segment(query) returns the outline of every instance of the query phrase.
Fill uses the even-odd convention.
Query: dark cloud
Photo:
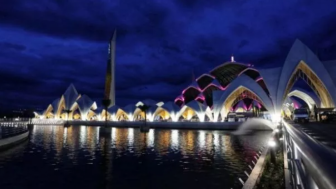
[[[44,107],[62,94],[72,82],[81,94],[87,94],[99,103],[103,96],[108,42],[114,30],[117,29],[116,74],[117,104],[124,105],[150,98],[155,100],[172,101],[191,81],[193,71],[198,76],[229,60],[231,55],[235,56],[236,61],[254,64],[257,67],[272,67],[281,65],[295,39],[299,38],[323,59],[336,59],[336,30],[333,26],[336,19],[336,8],[332,0],[322,2],[297,0],[289,1],[276,0],[272,1],[263,0],[257,1],[229,1],[215,0],[207,1],[185,0],[164,1],[156,0],[145,0],[140,2],[135,0],[60,0],[56,1],[42,0],[30,1],[13,0],[2,2],[0,8],[0,91],[1,97],[0,108],[15,107]]]

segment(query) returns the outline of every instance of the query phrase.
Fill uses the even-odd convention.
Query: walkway
[[[2,139],[15,136],[19,135],[28,131],[27,127],[25,126],[12,127],[6,126],[0,126],[0,139]]]
[[[314,139],[329,147],[334,149],[335,151],[336,149],[336,125],[334,124],[325,123],[313,122],[309,122],[311,123],[303,124],[298,124],[290,123],[294,126],[300,129],[305,133]]]

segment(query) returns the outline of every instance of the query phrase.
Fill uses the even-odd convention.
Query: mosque
[[[306,103],[311,113],[320,109],[325,109],[334,110],[336,99],[336,74],[332,74],[335,69],[336,61],[331,61],[323,62],[305,45],[300,40],[296,40],[292,46],[284,62],[281,67],[266,69],[259,69],[253,65],[236,62],[232,56],[230,61],[222,63],[207,73],[202,74],[183,90],[179,96],[173,101],[167,102],[157,102],[148,99],[122,107],[115,104],[115,57],[116,31],[110,42],[106,76],[104,99],[111,101],[106,113],[104,107],[97,107],[96,103],[86,95],[82,95],[78,93],[75,87],[71,84],[61,96],[48,105],[46,109],[42,112],[35,112],[36,118],[45,119],[93,120],[105,120],[106,114],[109,121],[139,121],[144,119],[144,114],[139,107],[145,104],[150,107],[147,111],[147,117],[148,121],[170,121],[174,122],[183,121],[200,121],[221,122],[225,121],[229,114],[234,112],[266,112],[275,120],[279,120],[281,116],[290,115],[292,110],[300,107],[300,103],[292,97],[298,98]],[[304,89],[293,86],[300,78],[309,86],[311,90]]]

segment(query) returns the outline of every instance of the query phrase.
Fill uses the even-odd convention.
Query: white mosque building
[[[302,99],[312,111],[317,108],[334,108],[336,100],[336,75],[333,71],[336,65],[336,61],[331,61],[323,62],[306,46],[301,41],[296,40],[289,52],[282,66],[277,68],[265,69],[259,69],[250,64],[246,64],[237,62],[233,59],[218,66],[209,72],[204,74],[199,77],[192,83],[173,101],[169,102],[156,102],[152,100],[144,100],[137,103],[122,107],[114,105],[107,109],[107,119],[111,121],[136,121],[144,119],[144,114],[139,107],[144,104],[150,107],[147,112],[147,117],[148,121],[173,121],[171,122],[196,120],[202,122],[207,121],[216,122],[220,122],[224,121],[230,111],[250,111],[255,108],[268,112],[274,120],[279,119],[282,112],[288,109],[288,104],[296,104],[295,108],[299,107],[299,103],[295,103],[290,97],[294,97]],[[55,100],[42,112],[35,112],[36,118],[47,119],[55,119],[104,120],[106,113],[102,107],[98,108],[96,103],[87,96],[79,94],[73,85],[70,85],[61,97]],[[312,90],[310,92],[293,86],[299,78],[303,79]],[[113,77],[112,85],[113,95],[115,94],[114,89],[114,79]],[[112,66],[112,76],[114,73],[114,66]],[[248,103],[245,99],[250,99]]]

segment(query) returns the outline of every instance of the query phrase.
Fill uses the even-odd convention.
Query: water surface
[[[126,189],[133,188],[171,188],[176,189],[183,188],[204,189],[229,188],[242,188],[238,178],[247,179],[243,171],[249,171],[248,167],[259,149],[263,146],[270,135],[270,132],[259,132],[255,135],[245,136],[231,136],[228,132],[220,131],[174,130],[157,130],[151,129],[149,133],[140,133],[139,129],[125,128],[112,128],[111,136],[105,137],[99,135],[99,127],[73,126],[69,128],[64,128],[60,126],[35,126],[28,141],[12,149],[0,153],[0,189],[7,189],[61,189],[70,189],[81,188],[85,189],[112,188],[122,188]]]

